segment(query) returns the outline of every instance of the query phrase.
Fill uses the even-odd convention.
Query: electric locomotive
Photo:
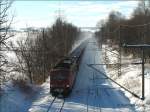
[[[74,81],[75,79],[78,66],[76,62],[73,58],[66,58],[61,60],[60,60],[52,70],[50,73],[50,91],[53,96],[57,96],[58,94],[62,94],[64,96],[68,96],[72,89],[73,85],[75,81]]]

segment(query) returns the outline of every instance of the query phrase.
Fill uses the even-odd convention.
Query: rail
[[[65,102],[65,98],[64,97],[60,103],[59,101],[60,106],[57,108],[55,108],[54,103],[56,103],[58,99],[57,97],[54,97],[54,98],[50,104],[46,112],[54,112],[52,111],[57,112],[62,112]],[[60,100],[61,99],[59,99],[59,100]]]

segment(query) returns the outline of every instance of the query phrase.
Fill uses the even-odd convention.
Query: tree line
[[[41,83],[45,81],[51,69],[56,63],[59,60],[65,56],[67,56],[69,52],[72,48],[75,41],[80,33],[80,30],[72,24],[65,21],[60,17],[56,19],[56,22],[51,26],[53,27],[41,29],[40,31],[35,31],[29,30],[26,39],[17,41],[17,45],[18,47],[14,50],[17,57],[18,62],[14,68],[17,72],[22,73],[30,80],[30,83]],[[11,44],[12,48],[14,48],[14,46],[15,45]],[[36,38],[35,36],[36,34]]]
[[[32,83],[39,84],[45,81],[48,76],[50,71],[52,68],[57,62],[61,58],[68,55],[68,54],[71,50],[74,44],[74,43],[78,38],[81,32],[79,28],[78,28],[72,24],[65,21],[62,17],[58,17],[53,25],[50,27],[35,30],[31,28],[27,28],[26,33],[26,38],[22,38],[19,40],[11,42],[9,42],[9,38],[13,37],[15,33],[11,34],[11,26],[13,19],[13,15],[10,19],[9,11],[12,4],[13,3],[9,0],[3,0],[1,1],[0,2],[0,89],[4,82],[7,81],[7,77],[14,79],[12,78],[14,77],[10,77],[10,74],[14,73],[15,74],[21,74],[20,76],[21,80],[29,80],[31,84]],[[11,62],[7,57],[7,53],[10,52],[14,52],[16,58],[15,62]]]
[[[100,30],[96,32],[95,33],[99,41],[99,43],[105,43],[113,45],[117,45],[121,47],[124,44],[150,44],[150,6],[150,1],[141,0],[138,5],[134,10],[130,18],[125,18],[125,16],[121,13],[117,11],[111,11],[107,19],[105,20],[100,21],[98,25],[100,28]],[[127,49],[123,48],[123,52],[128,53],[126,54],[131,54],[131,53],[137,56],[139,53],[134,49]],[[150,50],[147,50],[147,56],[150,52]]]

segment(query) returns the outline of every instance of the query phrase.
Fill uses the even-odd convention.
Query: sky
[[[106,19],[111,11],[118,11],[125,15],[126,17],[130,17],[136,6],[137,8],[138,1],[133,1],[119,0],[113,1],[115,0],[109,0],[89,1],[78,1],[80,0],[74,1],[53,1],[43,0],[45,1],[40,0],[30,1],[26,0],[26,1],[17,0],[13,2],[11,9],[15,16],[14,21],[12,25],[12,27],[18,28],[35,27],[50,27],[55,21],[58,16],[59,15],[63,16],[64,19],[69,22],[79,27],[93,27],[101,20]]]

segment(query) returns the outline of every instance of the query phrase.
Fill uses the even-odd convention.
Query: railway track
[[[59,99],[56,97],[54,97],[49,106],[46,112],[62,112],[65,102],[65,98],[61,99]]]

